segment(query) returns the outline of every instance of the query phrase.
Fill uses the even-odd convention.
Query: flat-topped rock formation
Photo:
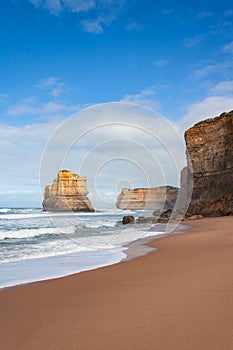
[[[57,212],[64,211],[74,211],[76,212],[81,211],[90,212],[95,211],[90,201],[87,196],[88,195],[88,191],[86,187],[86,177],[82,177],[67,170],[59,171],[56,179],[54,179],[53,184],[45,187],[44,195],[44,199],[42,204],[45,211]]]
[[[166,209],[172,209],[174,206],[177,198],[178,188],[170,186],[160,186],[162,187],[148,188],[137,188],[135,189],[123,188],[121,192],[118,196],[116,206],[120,209],[140,210],[149,209],[147,210]]]
[[[233,215],[233,111],[221,114],[218,118],[208,119],[198,123],[185,132],[185,136],[187,151],[187,167],[182,171],[181,178],[181,187],[185,196],[191,196],[191,201],[188,208],[188,213],[192,215],[199,214],[206,216]]]

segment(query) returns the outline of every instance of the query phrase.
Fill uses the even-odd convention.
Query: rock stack
[[[178,188],[170,186],[160,186],[162,187],[148,188],[137,188],[135,189],[123,188],[121,192],[118,196],[116,205],[118,209],[141,210],[154,210],[159,209],[163,210],[172,209],[174,206],[177,198]]]
[[[45,211],[58,212],[66,211],[70,211],[79,212],[77,211],[93,212],[94,209],[90,201],[87,196],[88,195],[88,191],[86,187],[86,177],[82,177],[67,170],[59,171],[56,179],[54,179],[53,184],[45,187],[44,195],[44,199],[42,204]]]

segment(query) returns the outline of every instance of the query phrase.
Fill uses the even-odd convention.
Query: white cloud
[[[10,97],[10,95],[5,93],[0,93],[0,103],[6,103],[7,101]]]
[[[225,75],[226,76],[231,76],[232,74],[232,61],[229,59],[225,60],[220,60],[218,61],[210,60],[198,63],[197,65],[193,67],[193,71],[192,72],[188,78],[193,80],[194,79],[202,79],[212,75],[212,76],[221,77]]]
[[[217,71],[218,67],[218,65],[216,64],[210,64],[205,66],[204,66],[194,70],[191,75],[191,78],[200,79],[204,77]]]
[[[59,0],[45,0],[43,3],[44,7],[49,10],[52,14],[56,15],[60,13],[62,10],[62,2]]]
[[[123,7],[126,3],[126,0],[28,0],[36,7],[42,7],[48,10],[51,14],[56,15],[60,14],[64,11],[67,11],[78,14],[86,15],[86,18],[82,19],[81,23],[82,29],[90,33],[98,34],[103,32],[103,26],[110,26],[113,21],[118,17]]]
[[[96,7],[96,1],[94,0],[30,0],[33,5],[37,7],[41,6],[49,10],[52,14],[56,15],[65,10],[66,10],[79,13],[80,12],[86,12]]]
[[[187,112],[183,118],[177,123],[177,127],[183,132],[192,126],[199,121],[218,116],[219,115],[224,112],[227,112],[233,110],[233,97],[217,96],[212,96],[204,98],[202,101],[188,105]]]
[[[81,22],[82,26],[82,27],[86,32],[95,34],[99,34],[103,32],[103,24],[105,24],[105,20],[101,17],[99,17],[93,20],[84,20]]]
[[[73,12],[78,12],[76,13],[83,12],[87,12],[96,7],[96,1],[94,0],[63,0],[63,6],[67,7],[67,9]]]
[[[41,106],[37,107],[27,104],[22,103],[12,107],[7,110],[7,114],[11,116],[28,115],[28,114],[40,116],[38,115],[49,115],[61,112],[75,112],[79,110],[81,106],[72,106],[60,103],[52,102],[47,102]]]
[[[22,127],[15,127],[5,124],[0,124],[0,145],[1,149],[0,160],[1,173],[0,190],[0,200],[3,205],[23,206],[40,206],[41,202],[40,192],[39,177],[40,160],[42,155],[43,149],[50,135],[55,129],[57,125],[56,123],[48,123],[44,124],[33,124]]]
[[[209,11],[202,11],[200,12],[199,12],[196,18],[199,19],[203,19],[204,18],[213,16],[213,13]]]
[[[167,121],[155,113],[143,108],[128,104],[121,104],[117,103],[97,106],[87,109],[59,125],[53,121],[42,124],[34,124],[21,127],[15,127],[4,124],[0,124],[0,143],[1,147],[0,164],[4,183],[0,183],[0,193],[10,190],[16,193],[25,206],[27,195],[21,192],[26,190],[31,193],[40,192],[39,179],[39,168],[45,144],[50,140],[45,153],[49,164],[46,168],[50,175],[50,182],[56,175],[57,171],[64,167],[79,172],[88,177],[88,187],[91,192],[102,191],[104,200],[114,202],[114,194],[118,185],[124,178],[135,186],[146,185],[148,180],[151,186],[165,182],[171,183],[178,180],[179,171],[174,167],[173,160],[169,154],[169,149],[174,155],[179,153],[182,147],[182,141],[172,125]],[[182,157],[177,157],[177,167],[181,169]],[[144,90],[144,95],[151,96],[152,90]]]
[[[184,42],[185,47],[190,48],[197,45],[203,40],[204,36],[202,35],[198,35],[192,38],[185,39]]]
[[[160,60],[155,60],[154,63],[155,66],[160,67],[166,66],[169,62],[167,60],[163,59],[158,59]]]
[[[159,101],[156,98],[156,90],[154,87],[150,87],[150,88],[145,89],[138,93],[134,94],[129,94],[125,95],[121,101],[122,102],[133,103],[147,107],[152,109],[156,111],[161,110],[161,106]]]
[[[37,88],[47,90],[51,96],[52,95],[54,97],[58,97],[63,91],[64,82],[61,82],[60,78],[56,77],[48,77],[48,78],[40,80],[35,86]]]
[[[40,80],[36,85],[36,87],[41,88],[48,88],[52,87],[56,85],[60,82],[60,78],[56,77],[48,77],[48,78]]]
[[[226,13],[223,13],[227,16],[232,16],[233,14],[233,9],[230,9],[224,12]]]
[[[226,80],[228,81],[223,81],[218,83],[218,84],[211,88],[209,94],[212,95],[226,95],[230,94],[233,95],[233,80]]]
[[[125,26],[125,27],[127,31],[140,31],[144,28],[143,27],[140,23],[136,22],[132,22],[128,24]]]
[[[228,53],[233,53],[233,41],[231,41],[231,42],[223,46],[223,51],[227,52]]]

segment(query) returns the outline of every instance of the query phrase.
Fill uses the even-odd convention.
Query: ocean
[[[161,225],[153,225],[153,230],[150,225],[143,224],[126,225],[122,225],[121,220],[124,215],[145,216],[151,216],[153,212],[139,211],[123,211],[118,209],[98,210],[94,213],[48,213],[36,208],[0,208],[0,288],[36,281],[54,278],[68,275],[79,272],[117,263],[126,257],[127,244],[143,238],[164,234]]]

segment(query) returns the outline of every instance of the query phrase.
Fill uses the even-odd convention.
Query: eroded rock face
[[[95,211],[90,201],[87,196],[88,195],[88,191],[86,187],[86,177],[82,177],[67,170],[61,170],[58,174],[56,179],[54,179],[53,184],[45,187],[44,196],[44,200],[42,204],[45,211],[50,211],[54,212],[63,211]]]
[[[193,180],[193,190],[191,196],[191,201],[187,212],[192,215],[216,216],[223,215],[233,215],[233,111],[223,114],[216,118],[206,120],[197,124],[193,127],[186,131],[185,136],[187,151],[187,161],[188,165],[181,176],[181,184],[182,188],[186,189],[186,195],[189,194],[192,182]]]
[[[167,210],[173,208],[177,198],[178,188],[170,186],[160,186],[162,187],[148,188],[137,188],[135,189],[123,188],[121,192],[118,196],[116,206],[120,209],[141,210],[146,209],[150,210],[163,209]]]

